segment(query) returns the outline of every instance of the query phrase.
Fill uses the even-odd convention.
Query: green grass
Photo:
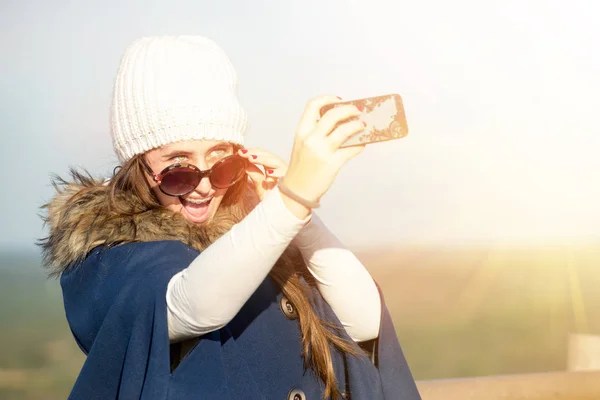
[[[462,249],[412,248],[360,251],[359,256],[382,287],[401,342],[416,379],[431,379],[564,370],[566,366],[567,336],[571,332],[600,334],[600,254],[600,245],[576,248],[553,247],[521,249],[468,248]],[[5,400],[66,399],[84,359],[73,340],[65,320],[58,282],[46,280],[38,266],[40,260],[35,256],[7,254],[0,257],[0,398]]]

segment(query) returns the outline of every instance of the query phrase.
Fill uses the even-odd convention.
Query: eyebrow
[[[189,151],[179,150],[174,150],[170,152],[161,156],[165,160],[167,160],[173,157],[178,156],[184,156],[189,157],[194,154],[193,153]]]
[[[163,160],[167,160],[173,157],[178,156],[185,156],[189,158],[194,155],[194,152],[187,150],[180,150],[176,149],[166,154],[162,155]],[[220,143],[213,146],[206,151],[206,153],[209,153],[219,149],[224,149],[224,150],[228,149],[228,146],[233,149],[232,145],[228,143]]]

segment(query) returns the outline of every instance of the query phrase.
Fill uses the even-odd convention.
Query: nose
[[[204,176],[199,183],[195,190],[198,193],[204,196],[206,196],[210,194],[212,188],[212,184],[211,184],[209,179],[208,176]]]
[[[199,194],[203,196],[207,196],[211,193],[212,185],[208,177],[209,173],[209,167],[204,160],[197,160],[199,161],[196,165],[203,173],[200,181],[195,190]]]

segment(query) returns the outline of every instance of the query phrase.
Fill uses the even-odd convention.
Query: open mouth
[[[182,205],[182,211],[186,216],[188,220],[195,223],[199,223],[203,222],[207,220],[209,215],[208,211],[213,197],[205,199],[198,199],[178,197]]]

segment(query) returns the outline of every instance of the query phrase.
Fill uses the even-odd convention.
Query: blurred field
[[[382,287],[408,360],[417,379],[426,379],[564,370],[566,366],[566,335],[571,332],[600,334],[600,245],[575,247],[499,248],[409,248],[361,250],[357,253]],[[37,255],[4,252],[0,260],[0,400],[62,399],[66,398],[84,358],[73,341],[64,319],[58,282],[45,280],[40,270]]]
[[[46,281],[39,266],[39,258],[34,254],[9,253],[0,256],[0,335],[0,400],[32,400],[65,399],[83,362],[83,357],[72,338],[64,317],[60,289],[57,281]]]
[[[418,248],[381,252],[379,256],[371,252],[358,253],[382,287],[408,360],[417,379],[428,379],[565,370],[568,333],[585,333],[600,334],[600,245],[575,247],[499,248],[466,248],[442,249]]]

